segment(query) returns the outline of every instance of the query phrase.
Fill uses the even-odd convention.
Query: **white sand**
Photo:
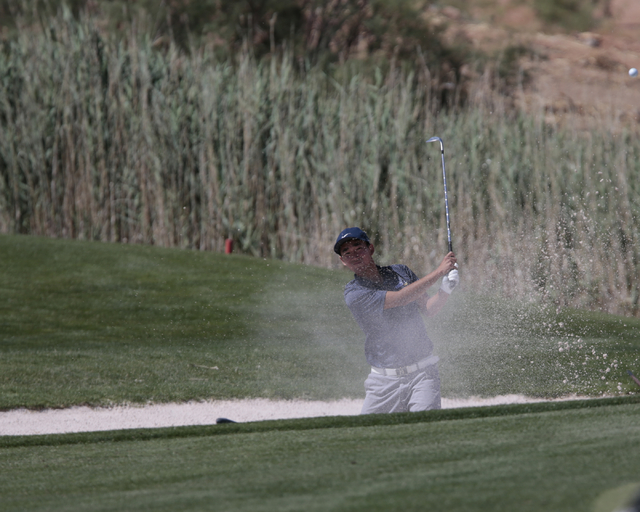
[[[0,412],[0,435],[32,435],[111,430],[215,424],[217,419],[223,417],[239,422],[244,422],[307,417],[357,415],[360,411],[362,400],[343,399],[336,401],[304,401],[300,400],[280,401],[261,399],[244,400],[197,402],[175,404],[158,404],[142,406],[120,406],[107,408],[74,407],[66,409],[50,409],[39,411],[20,409]],[[528,398],[521,395],[505,395],[492,398],[442,399],[442,405],[444,409],[464,407],[531,402],[538,402],[542,400]],[[578,397],[565,397],[569,399]]]

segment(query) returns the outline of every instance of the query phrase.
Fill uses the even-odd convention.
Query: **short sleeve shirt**
[[[383,283],[375,283],[358,275],[345,286],[345,302],[365,335],[365,355],[369,365],[380,368],[395,368],[409,365],[431,356],[433,349],[433,345],[428,335],[418,306],[415,302],[401,307],[383,309],[387,291],[396,291],[419,279],[406,265],[392,265],[378,268],[383,278]]]

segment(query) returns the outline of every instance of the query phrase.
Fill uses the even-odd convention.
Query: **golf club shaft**
[[[640,386],[640,380],[629,370],[627,370],[627,372],[631,378],[632,378],[634,382]]]
[[[440,143],[441,155],[444,189],[445,205],[446,223],[447,229],[448,251],[453,252],[451,236],[450,221],[448,199],[448,193],[446,177],[445,162],[443,140],[439,137],[432,137],[426,141],[427,143],[437,141]]]

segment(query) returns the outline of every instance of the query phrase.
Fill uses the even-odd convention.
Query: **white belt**
[[[390,369],[388,368],[380,368],[372,367],[372,372],[387,376],[401,376],[410,374],[427,367],[436,364],[439,360],[439,356],[430,356],[430,357],[420,361],[414,364],[403,367]]]

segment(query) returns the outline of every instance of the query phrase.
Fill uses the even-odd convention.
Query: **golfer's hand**
[[[449,252],[442,261],[439,266],[437,270],[441,275],[448,275],[450,271],[451,271],[457,268],[457,261],[455,256],[453,252]]]
[[[458,270],[453,269],[444,277],[443,277],[440,289],[446,293],[450,295],[453,290],[459,283],[459,275]]]

